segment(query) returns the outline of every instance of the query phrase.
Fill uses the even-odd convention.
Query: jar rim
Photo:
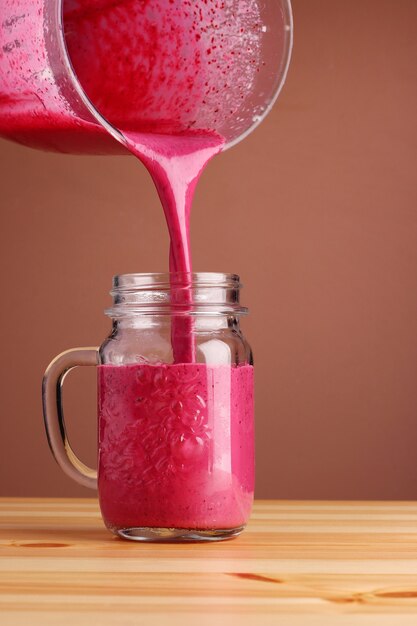
[[[111,296],[117,292],[144,289],[169,289],[176,286],[191,286],[222,287],[236,289],[240,289],[243,285],[241,284],[239,275],[232,273],[208,272],[194,272],[190,273],[178,272],[157,272],[153,273],[132,273],[120,274],[113,276]]]

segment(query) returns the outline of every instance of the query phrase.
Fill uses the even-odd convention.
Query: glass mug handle
[[[99,347],[82,347],[68,350],[60,354],[50,363],[45,372],[42,385],[43,413],[48,442],[53,455],[64,472],[73,479],[82,485],[93,489],[97,489],[97,471],[88,467],[77,457],[69,443],[65,426],[63,407],[63,382],[70,370],[79,366],[95,366],[99,364]]]

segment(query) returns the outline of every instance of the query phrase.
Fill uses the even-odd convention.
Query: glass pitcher
[[[172,134],[212,130],[224,138],[227,148],[239,141],[258,125],[271,108],[285,80],[292,46],[292,14],[289,0],[199,1],[195,2],[207,21],[207,27],[199,25],[195,17],[178,36],[178,29],[186,17],[177,15],[180,3],[158,0],[149,3],[99,0],[6,0],[0,4],[0,136],[37,148],[67,153],[102,154],[126,152],[123,131],[156,132]],[[154,28],[164,47],[161,53],[152,44],[146,56],[139,44],[144,35],[142,14],[146,5],[146,37]],[[193,76],[188,69],[196,62],[199,70]],[[187,107],[180,96],[190,90]],[[92,23],[92,14],[106,17]],[[180,64],[169,62],[177,52]],[[157,11],[169,18],[158,22]],[[220,61],[220,48],[229,46]],[[214,18],[207,17],[215,4]],[[172,30],[177,39],[168,38]],[[114,37],[120,26],[120,38]],[[81,50],[87,41],[89,49]]]
[[[63,353],[54,359],[45,373],[43,385],[44,418],[50,447],[59,465],[69,476],[85,486],[98,488],[101,511],[107,528],[123,538],[141,541],[164,540],[187,541],[228,539],[241,533],[250,515],[254,490],[253,360],[251,349],[240,328],[240,317],[248,311],[239,303],[240,281],[238,276],[230,274],[199,273],[185,276],[162,274],[132,274],[115,277],[113,283],[113,307],[105,312],[112,318],[112,332],[99,348],[77,348]],[[79,365],[97,365],[98,383],[98,472],[87,467],[77,458],[70,445],[65,427],[62,403],[62,385],[68,371]],[[189,325],[177,325],[176,340],[180,340],[179,330],[184,328],[186,342],[192,332],[195,349],[195,361],[188,363],[175,363],[172,345],[172,325],[176,318],[192,320]],[[177,294],[183,288],[192,291],[186,309]]]

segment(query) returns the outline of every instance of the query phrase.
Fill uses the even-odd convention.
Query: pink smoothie
[[[102,127],[63,107],[57,85],[51,80],[50,53],[42,42],[43,30],[27,36],[32,24],[44,13],[43,0],[9,0],[10,14],[1,26],[6,42],[0,52],[0,134],[28,145],[62,152],[87,153],[132,153],[146,166],[154,181],[164,209],[170,236],[170,272],[190,272],[192,268],[189,235],[191,206],[196,184],[207,163],[223,146],[222,128],[241,129],[245,115],[246,97],[253,86],[261,61],[260,45],[261,31],[258,0],[227,1],[205,0],[66,0],[64,7],[64,32],[69,55],[80,83],[97,110],[124,135],[125,144],[117,143]],[[140,526],[206,529],[236,528],[248,521],[253,495],[253,367],[204,366],[196,363],[191,316],[173,317],[172,330],[173,365],[99,366],[99,493],[102,512],[109,528]],[[191,294],[187,289],[173,290],[171,298],[186,311],[191,304]],[[16,85],[9,94],[10,76],[16,77]]]
[[[230,529],[245,525],[250,513],[254,492],[253,366],[212,366],[197,364],[173,365],[132,365],[120,366],[104,365],[99,367],[99,490],[101,511],[108,527],[115,529],[134,527],[161,527],[195,529]]]

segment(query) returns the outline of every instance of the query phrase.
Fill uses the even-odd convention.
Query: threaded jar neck
[[[126,274],[114,276],[110,294],[113,298],[113,306],[105,311],[106,315],[115,319],[137,315],[242,315],[247,314],[248,310],[240,305],[240,291],[242,287],[239,276],[235,274],[219,273],[147,273],[145,274]]]

